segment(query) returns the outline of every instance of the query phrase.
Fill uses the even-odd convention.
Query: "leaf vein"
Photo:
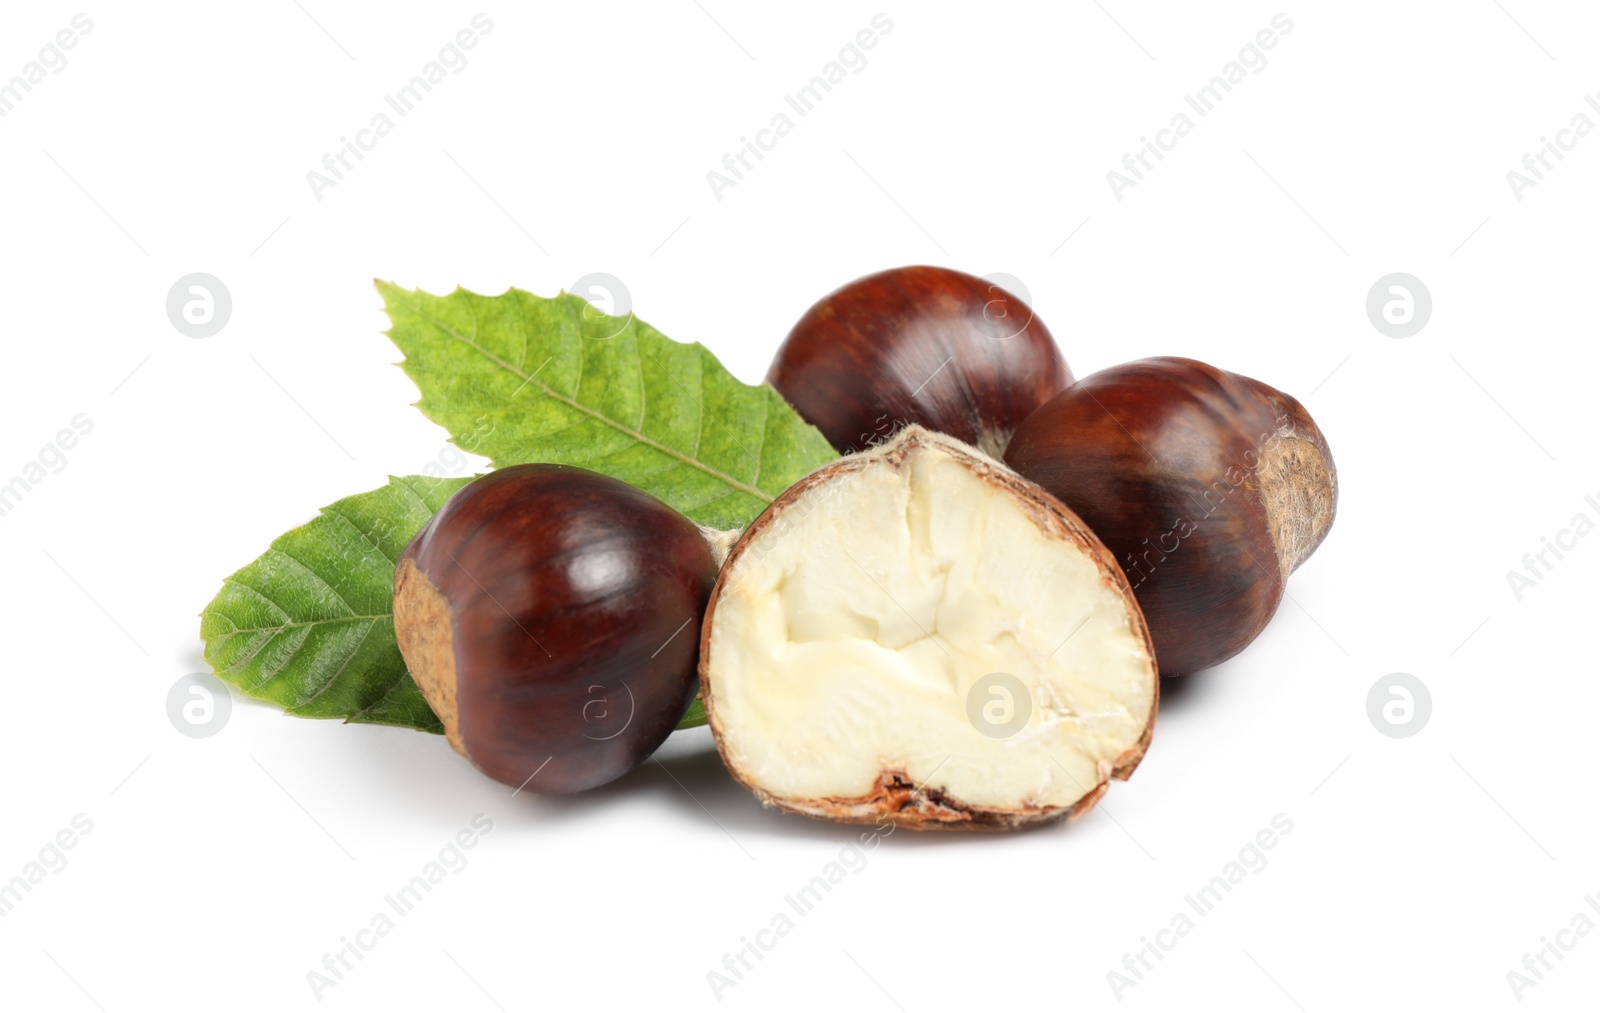
[[[377,699],[351,716],[350,720],[360,717],[382,713],[391,699],[410,678],[409,671],[402,667],[395,672],[394,676],[385,687],[383,691]]]
[[[452,329],[446,324],[427,315],[420,305],[407,306],[441,332],[473,349],[513,375],[539,387],[549,397],[571,408],[627,435],[658,452],[681,461],[765,503],[770,503],[773,497],[736,479],[730,475],[664,444],[635,429],[630,428],[608,417],[604,413],[558,393],[542,381],[529,377],[487,349]],[[580,365],[584,357],[580,354]]]
[[[755,471],[750,482],[754,486],[759,487],[759,481],[764,461],[764,452],[769,445],[768,438],[768,431],[772,420],[771,401],[771,396],[762,398],[763,416],[760,441],[760,448],[756,454]]]
[[[265,593],[239,580],[237,574],[224,580],[225,585],[230,584],[241,588],[255,595],[277,612],[281,613],[286,619],[291,618],[290,614]]]
[[[275,546],[268,549],[269,552],[278,554],[298,565],[325,587],[334,595],[347,610],[347,614],[354,614],[356,611],[336,588],[325,578],[306,563],[285,550]]]
[[[364,645],[369,637],[372,629],[376,627],[377,622],[369,622],[361,638],[343,661],[340,666],[315,693],[303,701],[295,705],[298,710],[307,707],[334,685]]]
[[[247,692],[251,692],[270,682],[298,658],[309,636],[309,632],[290,648],[284,660],[269,672],[261,674],[259,678],[248,686],[240,685]],[[268,643],[275,641],[279,636],[275,634],[268,638]]]
[[[236,660],[225,668],[219,670],[214,668],[216,674],[220,677],[246,666],[257,657],[262,650],[272,641],[274,635],[268,635],[257,642],[252,650],[244,657]],[[212,645],[208,643],[206,654],[209,660]],[[236,634],[228,634],[227,638]],[[219,641],[216,646],[221,646]]]
[[[237,628],[214,639],[221,640],[243,633],[277,633],[287,629],[304,626],[330,625],[370,620],[391,619],[393,613],[382,613],[380,614],[343,616],[331,618],[291,622],[273,627]],[[204,612],[202,616],[215,614],[227,618],[225,614],[218,612]]]
[[[391,557],[382,549],[381,545],[374,537],[364,530],[346,515],[330,506],[324,509],[323,513],[343,521],[359,534],[379,556],[387,561],[392,565],[396,564],[397,560]]]

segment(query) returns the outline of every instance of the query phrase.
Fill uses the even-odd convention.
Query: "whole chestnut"
[[[544,794],[572,793],[610,782],[643,762],[670,734],[695,694],[700,620],[718,569],[699,527],[658,500],[616,479],[566,465],[530,464],[503,468],[462,487],[418,534],[397,562],[394,602],[395,636],[411,673],[443,724],[451,745],[487,775],[509,785]]]
[[[857,279],[815,303],[796,323],[778,351],[765,379],[842,454],[876,445],[904,426],[915,424],[949,435],[998,458],[1017,425],[1042,403],[1074,381],[1045,324],[1023,300],[987,280],[945,268],[911,265]]]
[[[1289,574],[1320,545],[1335,518],[1337,472],[1324,436],[1299,401],[1265,384],[1188,358],[1157,357],[1124,364],[1090,375],[1044,404],[1019,427],[1003,457],[1012,468],[1060,498],[1095,531],[1123,567],[1150,626],[1162,675],[1178,676],[1216,665],[1237,654],[1259,634],[1279,606]]]

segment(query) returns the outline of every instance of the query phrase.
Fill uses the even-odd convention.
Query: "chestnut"
[[[1278,608],[1289,574],[1308,558],[1329,532],[1337,503],[1337,474],[1326,439],[1302,405],[1293,398],[1261,382],[1186,358],[1156,357],[1120,365],[1089,376],[1043,405],[1019,427],[1004,455],[1012,469],[1044,487],[1072,508],[1106,544],[1124,569],[1148,621],[1163,676],[1177,676],[1214,666],[1237,654],[1258,635]]]
[[[395,633],[402,655],[457,751],[498,782],[545,794],[577,792],[609,782],[642,763],[669,736],[696,692],[699,625],[718,568],[699,527],[661,502],[621,481],[576,467],[547,464],[510,466],[475,480],[457,492],[411,542],[397,563],[394,600]]]
[[[1024,301],[984,279],[940,267],[910,266],[880,272],[849,283],[813,305],[793,327],[777,353],[765,379],[842,454],[876,445],[905,425],[916,424],[954,437],[998,458],[1014,429],[1036,408],[1073,381],[1072,375],[1044,324]]]
[[[1130,777],[1150,743],[1159,692],[1156,656],[1141,611],[1117,562],[1084,523],[1055,498],[994,460],[951,438],[910,425],[885,443],[826,465],[786,490],[749,526],[730,550],[707,608],[701,654],[702,698],[715,741],[731,775],[771,807],[824,819],[931,830],[1007,830],[1083,814],[1118,780]]]

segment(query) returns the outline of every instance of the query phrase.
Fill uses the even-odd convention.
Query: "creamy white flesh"
[[[1145,640],[1123,597],[1079,544],[1064,532],[1046,532],[1011,493],[935,445],[921,444],[899,466],[882,461],[809,490],[735,556],[713,616],[707,674],[724,754],[747,783],[782,800],[851,799],[870,794],[886,772],[972,808],[1068,807],[1106,780],[1117,759],[1139,742],[1151,717],[1156,678]],[[1018,679],[1028,698],[1012,701],[1007,678],[992,678],[974,693],[974,684],[998,672]],[[1005,732],[1018,712],[1028,712],[1025,725]]]

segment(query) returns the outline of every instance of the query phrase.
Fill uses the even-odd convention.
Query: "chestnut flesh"
[[[1322,542],[1333,522],[1337,499],[1337,473],[1324,436],[1299,401],[1265,384],[1188,358],[1157,357],[1117,366],[1088,376],[1041,407],[1019,427],[1004,455],[1009,466],[1060,498],[1095,531],[1123,567],[1150,626],[1162,675],[1177,676],[1214,666],[1237,654],[1261,632],[1280,604],[1288,577]]]
[[[864,450],[911,423],[949,435],[998,458],[1015,428],[1037,407],[1074,381],[1049,331],[1026,303],[987,280],[945,268],[910,265],[854,280],[816,303],[796,323],[779,350],[765,379],[841,453]]]
[[[704,703],[714,738],[730,774],[771,807],[823,819],[930,830],[1007,830],[1082,814],[1097,804],[1113,779],[1128,779],[1149,745],[1159,693],[1156,658],[1144,620],[1121,569],[1093,533],[1058,500],[972,447],[913,425],[879,446],[825,465],[786,490],[745,531],[729,552],[706,612],[700,663]]]
[[[571,466],[531,464],[505,468],[475,480],[455,494],[409,545],[397,564],[394,610],[397,641],[410,671],[444,725],[451,745],[491,778],[528,791],[552,795],[580,791],[609,782],[642,763],[670,734],[695,694],[700,621],[717,571],[711,550],[697,525],[654,498],[616,479]]]

